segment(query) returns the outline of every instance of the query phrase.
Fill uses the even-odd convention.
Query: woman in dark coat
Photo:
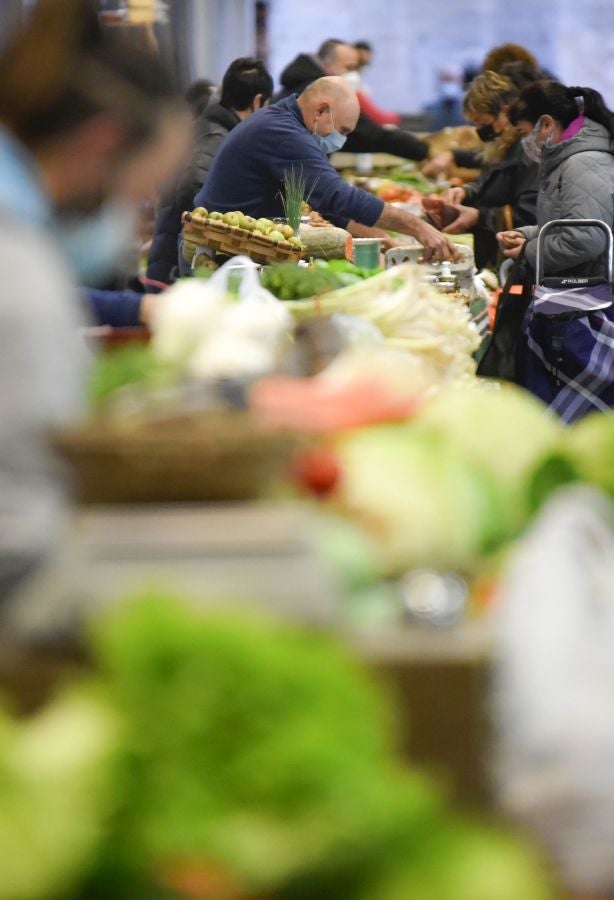
[[[512,220],[505,227],[521,227],[535,224],[538,183],[538,165],[528,160],[523,150],[518,129],[509,122],[508,109],[519,93],[512,81],[506,77],[488,70],[475,78],[464,99],[465,116],[473,122],[484,145],[483,154],[484,168],[478,180],[463,187],[450,189],[445,199],[457,209],[458,217],[443,230],[451,234],[473,232],[475,240],[475,255],[478,268],[496,265],[498,250],[496,235],[501,229],[503,207],[509,206]]]

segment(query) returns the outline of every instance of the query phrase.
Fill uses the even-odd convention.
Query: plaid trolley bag
[[[519,382],[543,400],[564,421],[570,423],[595,410],[608,411],[614,406],[614,319],[612,275],[613,271],[613,236],[610,227],[598,219],[560,219],[546,223],[538,234],[535,294],[525,320],[524,339],[518,349]],[[559,226],[585,228],[600,228],[607,236],[606,274],[598,277],[545,277],[543,270],[543,242],[549,231]]]

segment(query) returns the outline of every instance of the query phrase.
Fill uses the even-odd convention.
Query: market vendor
[[[445,236],[419,218],[346,183],[329,162],[326,155],[341,148],[358,121],[359,107],[354,90],[341,77],[325,77],[315,81],[298,97],[292,96],[255,114],[234,129],[223,144],[215,160],[206,183],[195,198],[195,205],[223,213],[238,210],[255,217],[280,217],[284,215],[282,195],[285,174],[293,169],[305,178],[307,190],[306,199],[312,207],[333,223],[344,228],[355,223],[387,229],[411,236],[424,246],[424,260],[435,261],[457,258],[457,251]]]

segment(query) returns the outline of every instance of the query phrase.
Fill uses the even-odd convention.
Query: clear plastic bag
[[[222,266],[209,280],[189,279],[178,282],[161,296],[154,313],[152,324],[154,353],[165,363],[184,367],[187,374],[197,377],[226,377],[249,376],[266,373],[274,367],[283,341],[292,328],[292,318],[284,305],[260,284],[257,265],[248,257],[236,257]],[[236,295],[229,290],[232,279],[236,279]]]
[[[557,864],[567,887],[578,892],[608,892],[614,890],[614,601],[614,508],[606,497],[589,488],[577,487],[560,492],[544,509],[506,574],[494,618],[498,662],[493,705],[498,732],[496,776],[501,802],[538,834]]]

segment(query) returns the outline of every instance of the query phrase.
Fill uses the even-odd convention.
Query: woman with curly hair
[[[451,189],[445,198],[455,209],[459,216],[443,230],[451,234],[470,232],[474,233],[476,265],[480,268],[496,264],[498,252],[496,236],[501,227],[502,208],[509,205],[514,226],[535,225],[538,173],[538,166],[528,160],[523,151],[518,130],[510,121],[508,115],[510,106],[518,97],[518,88],[510,78],[488,70],[474,79],[464,99],[464,111],[467,118],[474,123],[483,144],[482,158],[484,166],[480,178],[471,184]]]

